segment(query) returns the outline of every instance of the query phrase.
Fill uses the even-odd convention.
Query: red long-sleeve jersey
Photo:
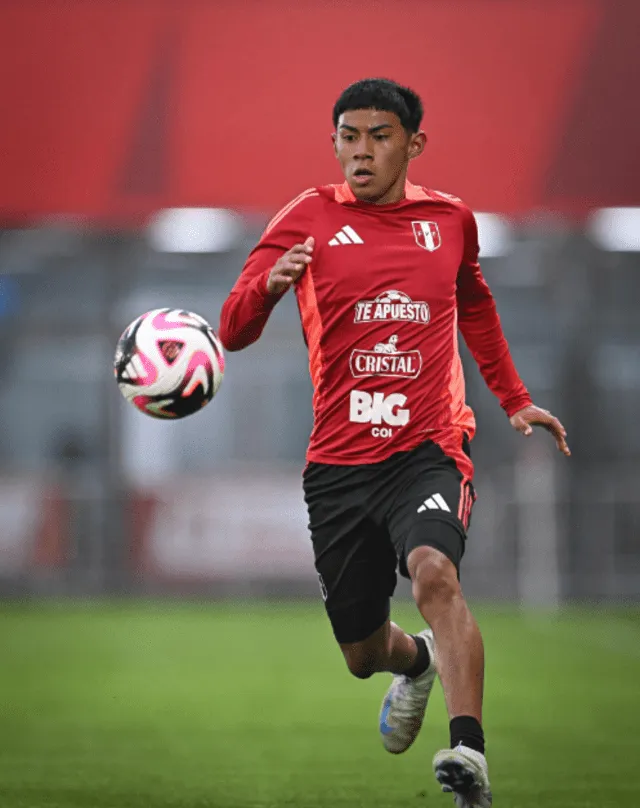
[[[444,446],[459,447],[462,432],[473,438],[476,418],[465,400],[465,387],[458,345],[459,328],[488,385],[509,417],[532,401],[513,364],[492,296],[479,268],[476,220],[468,207],[455,197],[407,183],[402,202],[378,205],[357,201],[347,184],[308,189],[277,214],[250,255],[220,314],[219,335],[227,351],[240,350],[258,339],[279,296],[267,293],[266,282],[270,271],[282,253],[313,235],[315,242],[313,260],[294,287],[308,350],[313,389],[314,425],[307,454],[308,461],[347,465],[377,463],[395,452],[414,448],[428,438]]]

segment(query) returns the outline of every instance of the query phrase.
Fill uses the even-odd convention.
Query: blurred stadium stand
[[[230,358],[220,395],[205,411],[180,423],[155,423],[123,403],[110,369],[116,338],[135,315],[160,305],[192,309],[216,324],[219,309],[266,220],[280,205],[309,185],[339,181],[328,143],[331,104],[343,85],[364,75],[386,74],[415,86],[424,96],[431,147],[411,179],[459,194],[477,211],[504,215],[510,240],[483,262],[518,368],[538,404],[555,412],[568,428],[572,459],[561,458],[544,433],[526,442],[513,432],[464,349],[469,401],[477,412],[478,432],[473,448],[479,494],[462,579],[469,595],[550,605],[568,599],[629,600],[640,594],[640,251],[602,248],[592,224],[593,210],[640,206],[640,109],[621,88],[638,84],[640,59],[632,36],[640,27],[640,6],[629,1],[400,3],[415,23],[408,28],[380,9],[372,13],[366,45],[348,40],[335,5],[305,1],[273,25],[275,3],[252,4],[256,31],[243,25],[244,4],[203,3],[110,8],[105,2],[44,5],[28,0],[0,10],[0,56],[4,129],[0,133],[0,331],[4,346],[0,364],[0,594],[203,593],[212,595],[317,594],[299,478],[311,422],[311,387],[294,299],[279,304],[260,343]],[[242,225],[222,252],[160,252],[151,245],[148,223],[162,210],[182,206],[236,211]],[[304,13],[308,69],[292,72],[277,47],[295,27]],[[227,70],[242,43],[265,68],[259,81],[248,66]],[[350,51],[349,69],[325,59],[327,41]],[[455,30],[459,46],[454,55],[432,31]],[[12,43],[29,41],[30,73],[18,70],[27,56]],[[102,33],[87,51],[87,32],[94,31],[98,14]],[[398,36],[398,49],[385,47],[391,33]]]

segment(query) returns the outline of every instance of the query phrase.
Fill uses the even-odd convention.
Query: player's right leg
[[[379,727],[383,744],[386,750],[394,754],[399,754],[407,750],[414,742],[422,726],[428,702],[437,673],[434,641],[432,630],[428,628],[413,637],[419,648],[419,655],[412,669],[398,674],[398,668],[389,668],[394,674],[393,680],[383,699],[379,720]],[[428,659],[428,663],[420,661]]]
[[[379,725],[382,741],[387,751],[398,754],[405,751],[415,740],[422,726],[429,698],[436,676],[435,654],[431,629],[426,629],[416,635],[409,635],[389,620],[389,598],[384,570],[394,571],[396,560],[393,552],[387,556],[386,548],[391,546],[386,535],[376,535],[375,524],[368,527],[368,535],[359,542],[352,533],[352,551],[349,555],[349,567],[337,576],[330,571],[332,566],[331,556],[340,563],[341,551],[322,555],[315,560],[327,594],[325,602],[334,633],[349,669],[354,676],[365,679],[378,672],[394,673],[393,681],[385,697],[379,717]],[[341,591],[350,598],[341,601]],[[378,596],[371,590],[377,583]]]
[[[384,624],[367,637],[357,641],[348,643],[340,642],[340,623],[332,622],[335,634],[337,628],[339,645],[349,670],[356,678],[366,679],[378,672],[385,672],[410,671],[418,661],[419,654],[415,637],[407,634],[398,626],[387,619]]]
[[[310,525],[316,567],[326,608],[334,634],[350,671],[354,676],[364,679],[377,672],[393,672],[404,684],[405,690],[416,690],[419,703],[408,717],[394,702],[382,708],[381,723],[383,741],[390,751],[397,751],[398,737],[409,733],[411,737],[401,741],[405,748],[414,740],[422,722],[427,701],[435,676],[435,663],[429,630],[412,637],[389,620],[391,596],[395,590],[397,557],[386,529],[375,523],[364,505],[368,470],[356,467],[349,468],[310,464],[304,475],[305,498],[309,509]]]
[[[378,672],[420,672],[431,662],[424,642],[409,635],[390,621],[390,599],[396,584],[396,556],[388,536],[370,519],[345,509],[338,520],[314,527],[313,519],[311,533],[317,571],[325,607],[335,637],[350,672],[357,678],[366,679]]]

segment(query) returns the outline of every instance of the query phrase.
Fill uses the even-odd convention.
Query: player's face
[[[427,138],[422,131],[412,135],[406,131],[395,113],[371,109],[346,111],[339,118],[336,131],[333,135],[335,152],[349,186],[357,199],[377,204],[386,204],[401,200],[404,196],[404,189],[409,160],[422,153]]]

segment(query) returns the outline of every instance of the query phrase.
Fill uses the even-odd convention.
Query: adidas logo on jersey
[[[329,242],[329,246],[333,246],[357,244],[362,244],[364,243],[363,239],[359,236],[353,228],[347,225],[335,234],[335,236]]]
[[[428,509],[433,510],[441,510],[451,512],[451,510],[442,496],[438,492],[431,497],[428,498],[417,510],[418,514],[424,512]]]

